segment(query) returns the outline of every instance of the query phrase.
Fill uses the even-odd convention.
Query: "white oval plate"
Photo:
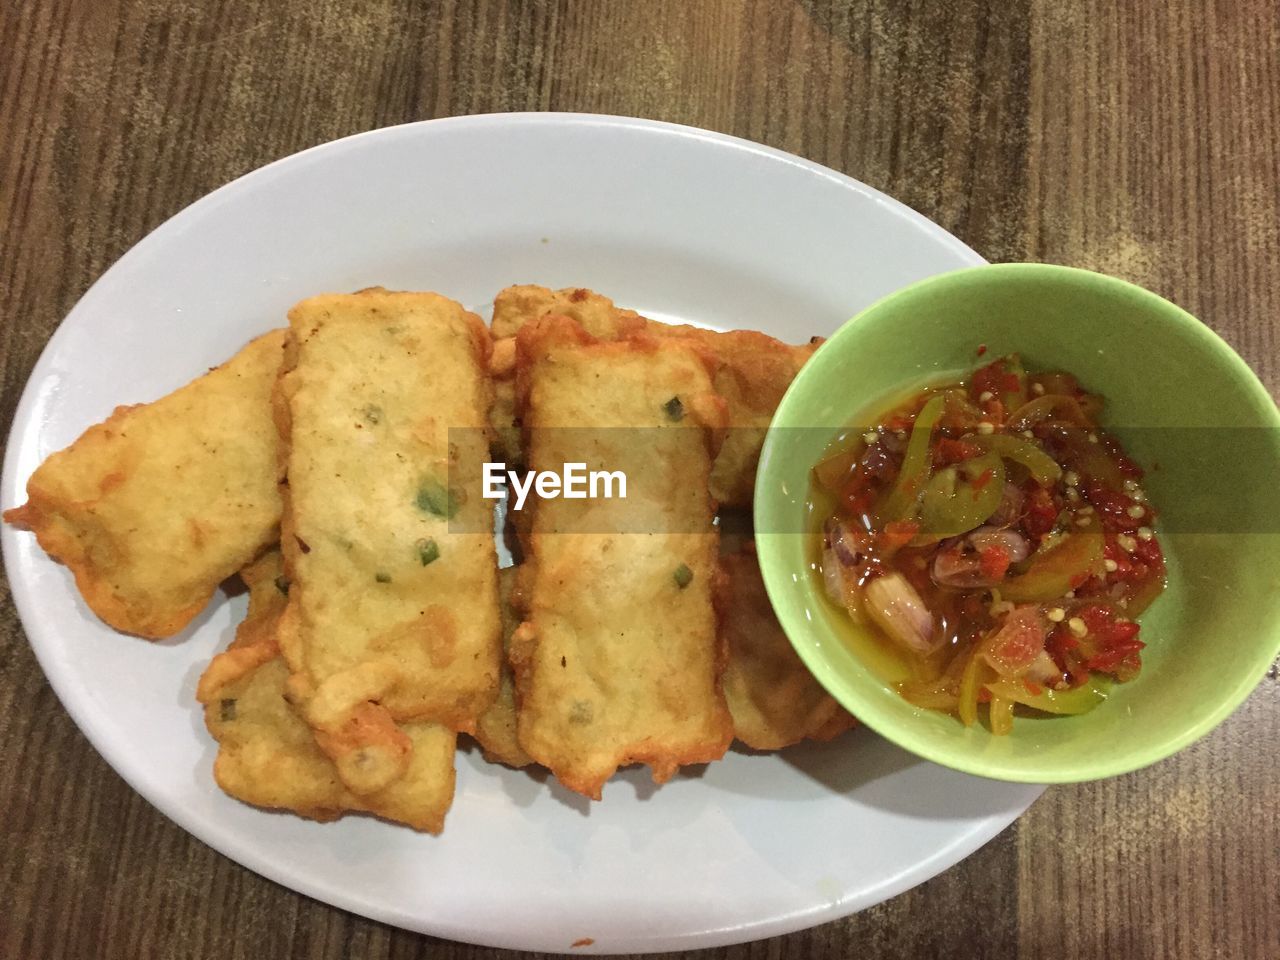
[[[12,427],[0,493],[3,507],[20,504],[26,479],[41,460],[122,403],[155,399],[226,358],[252,336],[283,323],[287,307],[306,295],[372,286],[440,290],[482,313],[500,287],[517,282],[589,286],[649,315],[722,327],[750,327],[793,341],[827,333],[880,296],[930,274],[983,262],[971,249],[903,205],[836,172],[763,146],[696,129],[624,118],[545,114],[454,118],[380,130],[325,145],[269,165],[206,196],[147,236],[98,281],[59,327],[32,373]],[[184,828],[228,857],[295,890],[372,918],[433,935],[494,946],[559,951],[592,937],[581,952],[638,952],[721,945],[794,931],[863,909],[919,884],[973,852],[1025,810],[1043,788],[977,779],[920,761],[866,732],[773,755],[736,754],[655,790],[644,771],[624,771],[594,805],[527,774],[485,764],[474,750],[459,753],[458,793],[443,836],[431,837],[358,816],[325,826],[244,806],[217,791],[210,773],[215,750],[192,696],[202,665],[231,638],[244,601],[219,598],[180,639],[154,644],[114,633],[86,611],[66,570],[46,559],[30,535],[5,528],[2,537],[7,573],[30,641],[58,697],[100,753],[144,797]]]

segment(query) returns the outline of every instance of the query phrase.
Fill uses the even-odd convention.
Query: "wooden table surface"
[[[0,7],[0,422],[9,423],[27,375],[53,329],[95,278],[149,230],[210,190],[277,157],[357,131],[423,118],[506,110],[565,110],[637,115],[703,126],[764,142],[834,167],[898,197],[996,261],[1035,259],[1091,267],[1138,281],[1198,314],[1239,350],[1274,393],[1280,382],[1280,14],[1274,0],[970,0],[605,0],[444,0],[6,0]],[[1207,739],[1157,767],[1106,782],[1053,788],[1012,828],[957,868],[877,908],[809,931],[714,953],[726,957],[1257,958],[1280,958],[1280,685],[1273,672],[1240,711]],[[0,953],[4,958],[171,957],[261,958],[474,957],[491,952],[405,933],[317,903],[263,880],[192,839],[144,802],[93,751],[53,696],[25,640],[5,582],[0,598]]]

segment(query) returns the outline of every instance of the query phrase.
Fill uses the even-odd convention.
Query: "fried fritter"
[[[701,343],[711,351],[719,362],[714,380],[715,389],[725,399],[729,413],[729,429],[715,461],[709,483],[712,496],[723,506],[750,508],[753,502],[755,479],[762,445],[773,415],[787,388],[818,345],[790,346],[757,331],[745,330],[718,332],[690,326],[669,326],[652,324],[650,328],[659,327],[669,336],[689,337]]]
[[[554,315],[568,316],[576,320],[588,334],[599,339],[610,340],[641,330],[648,321],[631,311],[620,310],[607,298],[582,288],[554,291],[537,285],[519,285],[506,288],[495,297],[491,328],[495,341],[491,367],[495,397],[491,418],[496,440],[496,449],[508,464],[523,464],[521,432],[515,404],[515,336],[525,324],[540,317]]]
[[[271,421],[269,398],[281,361],[285,332],[281,329],[255,339],[229,361],[153,403],[118,407],[106,421],[90,428],[69,447],[50,456],[28,479],[28,503],[4,513],[5,521],[31,529],[45,552],[69,567],[88,606],[104,621],[118,630],[153,639],[172,636],[184,628],[208,602],[218,585],[277,538],[281,507],[276,485],[277,434]]]
[[[627,477],[627,498],[607,500],[540,499],[522,525],[525,561],[519,569],[523,621],[512,639],[510,654],[518,695],[517,733],[522,748],[569,788],[594,798],[620,764],[647,762],[657,782],[668,780],[680,766],[722,757],[733,732],[718,680],[723,661],[712,600],[719,575],[713,505],[707,493],[715,440],[725,418],[723,401],[713,393],[706,359],[691,341],[637,335],[614,341],[595,341],[573,318],[552,316],[525,325],[517,339],[517,389],[530,468],[558,471],[565,462],[583,462],[588,470],[622,471]]]
[[[721,634],[727,645],[728,659],[723,678],[724,693],[733,718],[736,739],[757,750],[775,750],[806,739],[829,740],[856,724],[854,719],[827,693],[803,664],[780,626],[767,595],[753,545],[720,558],[727,580],[721,603]]]
[[[516,581],[516,568],[509,567],[499,571],[499,584],[504,645],[504,652],[498,696],[492,705],[480,716],[474,735],[488,761],[517,768],[532,764],[532,760],[518,743],[514,678],[505,656],[512,635],[519,623],[519,615],[513,606],[513,592]]]
[[[429,720],[469,732],[497,694],[501,647],[492,503],[482,497],[481,468],[488,457],[489,335],[480,320],[452,301],[432,293],[397,293],[376,289],[307,299],[290,310],[291,334],[275,399],[286,473],[282,543],[291,589],[279,639],[293,675],[289,690],[349,789],[366,796],[403,775],[408,760],[396,735],[398,721]]]
[[[213,772],[218,785],[229,795],[255,806],[288,810],[315,820],[332,820],[347,812],[365,812],[438,834],[452,800],[454,788],[454,733],[441,725],[421,722],[404,724],[403,735],[409,748],[406,774],[380,791],[360,797],[345,788],[332,761],[319,749],[310,729],[284,699],[289,670],[279,652],[276,633],[288,590],[280,551],[273,549],[240,574],[249,589],[249,610],[229,648],[211,661],[198,686],[197,697],[205,706],[206,726],[220,745]]]
[[[778,403],[798,371],[817,348],[818,342],[793,347],[757,331],[741,330],[721,332],[685,325],[671,325],[647,319],[634,312],[616,307],[610,299],[580,287],[556,291],[532,285],[508,287],[496,296],[492,327],[495,338],[512,338],[523,325],[539,317],[558,314],[575,318],[587,333],[599,339],[612,340],[643,330],[653,337],[681,337],[694,339],[715,356],[714,387],[727,401],[730,428],[717,456],[710,479],[710,494],[723,506],[749,507],[752,502],[756,469],[764,436]],[[495,428],[507,439],[503,450],[511,461],[520,459],[507,405],[495,407]],[[495,369],[495,376],[502,377],[509,366],[505,362]],[[500,342],[495,355],[506,357],[508,350]]]

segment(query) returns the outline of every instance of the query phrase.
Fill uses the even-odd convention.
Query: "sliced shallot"
[[[841,564],[832,547],[828,547],[823,550],[822,563],[822,571],[825,590],[829,598],[838,605],[843,607],[846,601],[844,576]]]
[[[1030,551],[1029,544],[1023,536],[1012,530],[986,525],[975,530],[966,537],[968,543],[978,550],[993,546],[997,546],[1004,550],[1009,557],[1011,563],[1018,563],[1026,559]]]
[[[946,541],[935,555],[931,571],[933,581],[941,586],[962,589],[996,586],[1004,578],[990,576],[983,568],[980,551],[993,547],[1004,550],[1010,564],[1021,562],[1029,555],[1029,545],[1021,535],[1011,530],[985,524],[963,538]]]
[[[864,610],[889,637],[916,653],[927,656],[938,648],[943,639],[937,636],[932,616],[918,593],[902,574],[894,572],[871,580],[864,589]]]
[[[1019,519],[1022,513],[1025,497],[1021,489],[1014,483],[1006,482],[1003,492],[1001,501],[995,512],[988,520],[989,524],[1000,527],[1006,527],[1015,524]]]

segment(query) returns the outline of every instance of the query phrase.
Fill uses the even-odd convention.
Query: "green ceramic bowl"
[[[1270,396],[1244,362],[1208,328],[1176,306],[1129,283],[1082,270],[1038,264],[1008,264],[962,270],[922,281],[873,305],[841,328],[801,371],[777,410],[762,452],[754,507],[758,552],[771,601],[796,651],[827,690],[866,725],[906,749],[945,766],[996,779],[1044,783],[1089,780],[1121,774],[1165,758],[1208,732],[1234,710],[1260,681],[1280,649],[1280,414]],[[826,598],[813,566],[814,519],[806,507],[811,468],[839,428],[875,414],[913,388],[947,380],[977,366],[981,343],[988,359],[1017,351],[1031,369],[1068,369],[1107,400],[1106,425],[1149,472],[1144,486],[1161,516],[1157,529],[1169,561],[1169,588],[1143,617],[1144,670],[1134,682],[1115,686],[1109,701],[1088,714],[1072,717],[1017,717],[1011,735],[997,738],[982,725],[967,729],[949,715],[912,707],[865,654],[867,641]]]

